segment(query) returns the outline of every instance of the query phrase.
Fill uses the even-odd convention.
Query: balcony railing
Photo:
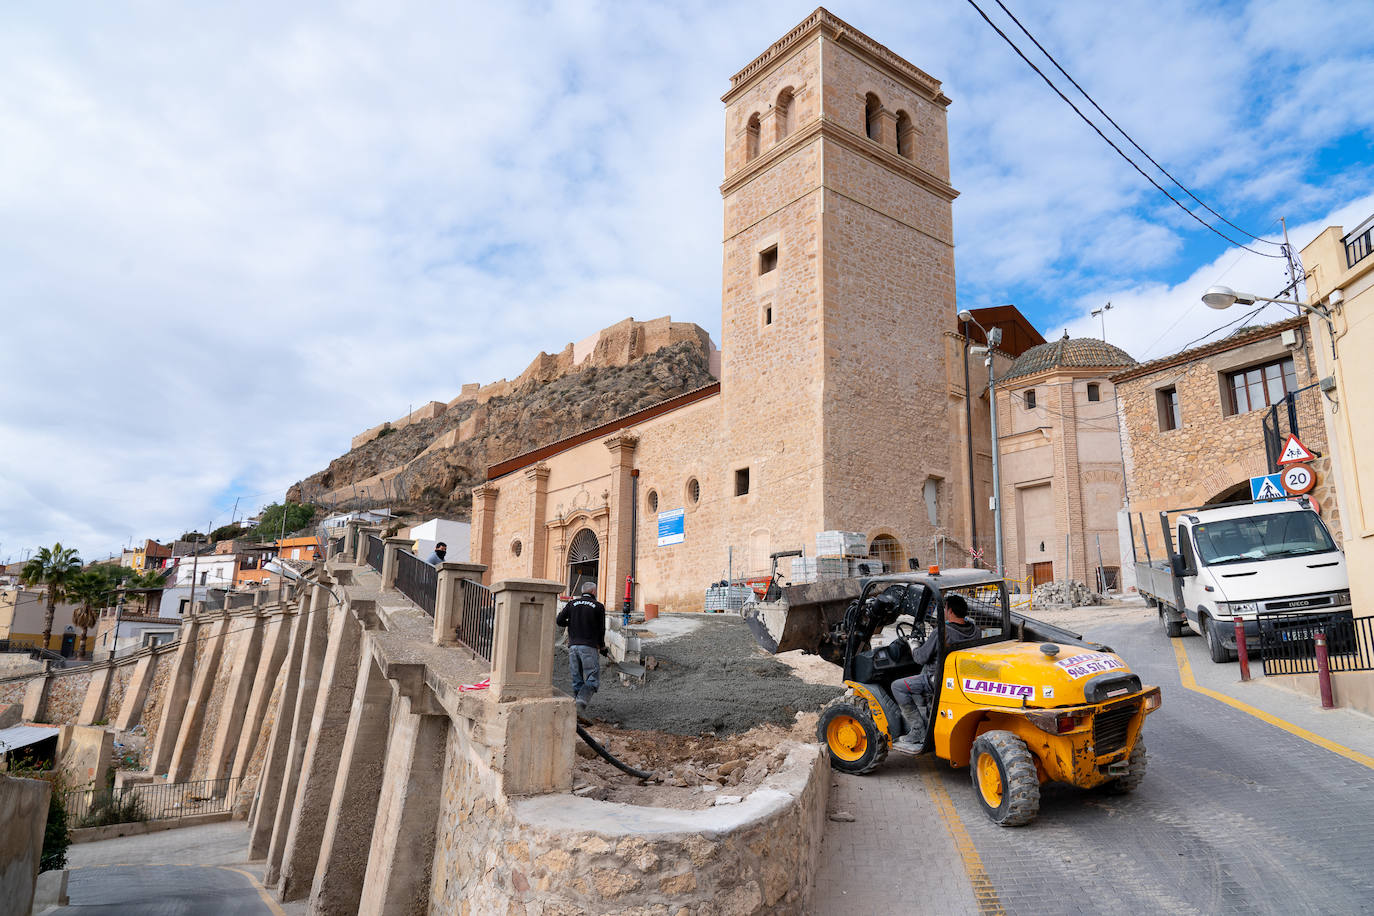
[[[366,559],[367,565],[379,573],[382,571],[384,554],[384,543],[381,538],[370,534],[367,537],[367,546]]]
[[[490,663],[492,656],[495,614],[495,601],[493,592],[476,581],[464,579],[462,583],[462,610],[456,636],[458,640]]]
[[[398,550],[396,554],[396,588],[432,617],[434,616],[437,585],[437,569],[405,550]]]
[[[1372,242],[1374,242],[1374,225],[1354,237],[1347,237],[1344,242],[1348,268],[1352,268],[1371,253]]]

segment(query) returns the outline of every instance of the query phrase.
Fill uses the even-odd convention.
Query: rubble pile
[[[1048,605],[1073,607],[1102,604],[1106,600],[1104,596],[1094,591],[1080,580],[1071,580],[1047,582],[1034,588],[1033,595],[1033,606]]]

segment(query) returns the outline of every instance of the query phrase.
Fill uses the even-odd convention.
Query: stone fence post
[[[368,535],[375,535],[380,536],[382,530],[380,526],[359,526],[358,529],[355,557],[355,565],[360,566],[366,565],[367,559],[367,553]]]
[[[362,523],[356,519],[349,519],[345,525],[344,544],[343,555],[349,557],[355,557],[359,538],[359,530]]]
[[[444,561],[438,565],[433,636],[433,644],[438,645],[452,645],[457,642],[456,632],[461,619],[463,604],[463,580],[471,580],[480,584],[486,569],[484,565]]]
[[[490,696],[499,702],[528,697],[547,697],[552,695],[553,662],[557,600],[563,584],[552,580],[530,579],[509,579],[496,583],[493,589],[495,602],[494,639],[490,688]]]
[[[382,578],[382,588],[387,589],[394,588],[397,572],[399,551],[413,546],[413,540],[400,537],[389,537],[384,540],[384,556],[381,574]]]

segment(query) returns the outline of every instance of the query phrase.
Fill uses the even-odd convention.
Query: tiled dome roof
[[[1002,380],[1035,374],[1043,371],[1060,368],[1089,368],[1118,369],[1134,365],[1136,361],[1124,351],[1100,339],[1066,337],[1032,347],[1015,360]]]

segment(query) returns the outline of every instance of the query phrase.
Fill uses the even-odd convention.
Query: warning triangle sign
[[[1280,487],[1275,485],[1274,481],[1269,477],[1264,477],[1253,497],[1256,501],[1263,500],[1272,500],[1285,498],[1287,494]]]
[[[1277,462],[1280,466],[1313,461],[1316,457],[1295,435],[1290,433],[1285,443]]]

